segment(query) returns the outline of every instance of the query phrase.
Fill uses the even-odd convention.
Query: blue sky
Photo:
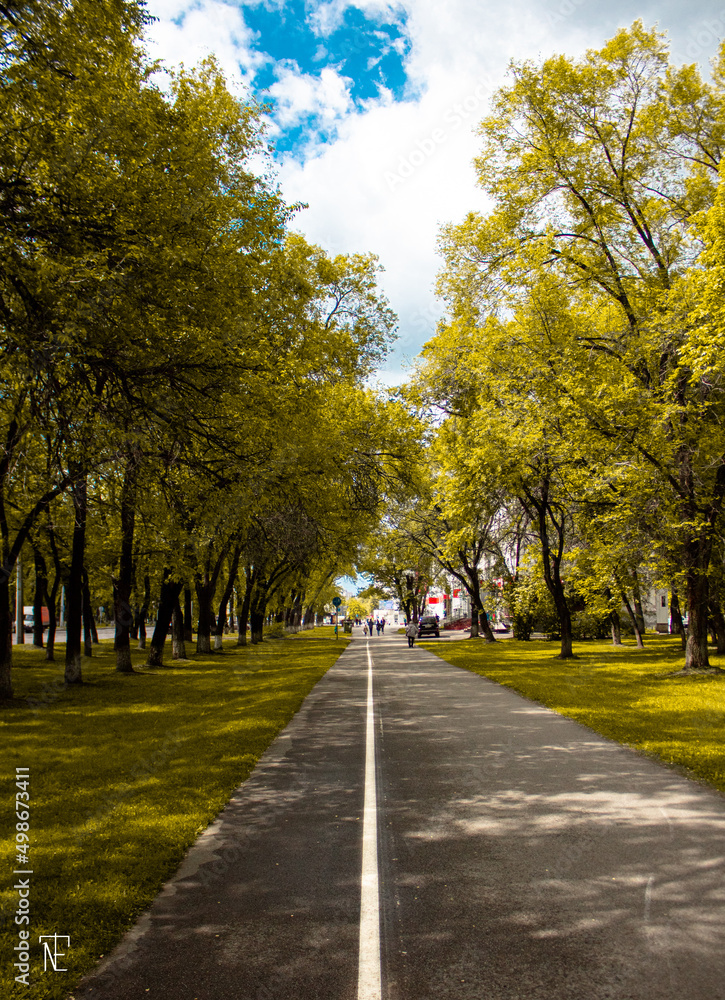
[[[295,227],[331,253],[374,252],[384,267],[380,282],[400,320],[399,341],[381,380],[392,385],[402,380],[423,344],[431,337],[442,311],[433,289],[440,262],[435,249],[440,226],[487,207],[476,185],[472,162],[478,147],[474,128],[488,110],[491,95],[504,81],[510,59],[541,59],[558,52],[577,57],[588,48],[598,48],[619,29],[639,17],[669,33],[675,62],[699,62],[705,72],[725,33],[725,0],[548,0],[334,0],[148,0],[148,9],[157,19],[149,32],[149,53],[169,64],[192,63],[214,51],[233,87],[245,88],[273,104],[269,134],[274,147],[280,185],[289,202],[305,202],[310,206],[297,217]]]
[[[313,77],[330,66],[348,83],[351,105],[359,114],[368,102],[378,100],[385,91],[395,100],[403,99],[407,85],[405,59],[411,44],[406,32],[406,14],[401,9],[386,19],[380,16],[370,16],[356,7],[346,7],[327,33],[311,19],[305,2],[297,0],[280,8],[269,8],[261,4],[245,9],[245,21],[270,59],[256,74],[253,87],[261,98],[272,96],[281,65],[296,66],[301,73]],[[314,108],[310,114],[286,129],[275,139],[276,150],[281,154],[305,149],[309,142],[333,142],[336,136],[335,124],[323,121]]]

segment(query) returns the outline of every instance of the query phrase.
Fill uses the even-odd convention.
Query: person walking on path
[[[368,626],[370,635],[372,636],[373,634],[374,623],[372,618],[368,620]]]
[[[407,626],[405,630],[406,635],[408,640],[408,647],[411,648],[414,646],[414,642],[418,635],[418,628],[415,622],[411,621]]]
[[[368,626],[367,622],[364,622],[363,627],[363,634],[366,638],[367,637],[369,633]]]
[[[379,635],[381,631],[381,625],[380,620],[376,620],[376,633]]]

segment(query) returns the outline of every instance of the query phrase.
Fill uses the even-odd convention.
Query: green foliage
[[[347,616],[353,618],[358,617],[362,618],[370,614],[376,602],[371,596],[363,600],[360,595],[356,598],[350,599],[347,603]]]
[[[280,622],[274,622],[263,627],[263,634],[265,639],[283,639],[287,637],[287,632],[284,623]]]
[[[232,95],[213,56],[193,68],[168,68],[169,92],[157,88],[141,35],[148,20],[143,4],[81,0],[26,1],[0,7],[3,83],[0,93],[0,440],[0,546],[8,573],[28,538],[77,594],[80,581],[68,581],[73,525],[80,522],[69,498],[86,482],[89,497],[84,562],[90,573],[92,596],[108,607],[114,597],[122,617],[142,603],[148,585],[155,601],[162,581],[192,586],[208,624],[214,597],[231,590],[240,565],[249,569],[253,619],[263,621],[266,606],[309,610],[324,605],[330,580],[351,566],[360,537],[371,529],[386,490],[401,476],[399,408],[365,387],[364,380],[385,355],[395,334],[396,318],[376,284],[380,267],[373,254],[328,255],[288,229],[296,208],[284,204],[271,177],[260,105]],[[6,577],[0,579],[0,697],[11,697],[8,590]]]
[[[557,630],[558,621],[554,605],[541,577],[533,572],[522,572],[517,575],[516,580],[509,585],[505,592],[512,618],[512,632],[515,639],[523,641],[529,641],[532,633],[554,634]]]
[[[523,569],[512,586],[507,589],[506,595],[512,617],[513,639],[528,641],[533,633],[539,633],[551,640],[561,640],[559,619],[552,597],[543,580],[540,565],[534,564]],[[579,589],[570,583],[565,588],[568,602],[571,609],[572,639],[576,641],[607,638],[610,633],[610,624],[607,611],[596,605],[589,606]]]
[[[701,80],[694,67],[671,67],[663,35],[636,22],[578,60],[558,55],[540,63],[512,63],[509,83],[495,95],[491,113],[480,125],[482,149],[475,166],[491,207],[443,230],[440,244],[446,262],[439,284],[450,313],[423,354],[414,394],[419,405],[435,407],[445,418],[436,437],[460,440],[454,486],[494,481],[520,503],[541,546],[542,566],[562,626],[562,656],[567,616],[563,561],[576,549],[594,570],[578,573],[592,604],[597,590],[631,598],[637,588],[637,570],[648,567],[658,579],[681,583],[689,608],[688,669],[707,667],[707,576],[716,539],[723,538],[725,455],[722,355],[722,191],[718,173],[725,112],[724,47],[710,83]],[[579,634],[598,633],[596,621],[581,620]]]

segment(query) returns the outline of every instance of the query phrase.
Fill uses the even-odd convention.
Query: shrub
[[[610,622],[608,616],[585,610],[572,614],[572,636],[574,640],[605,639],[610,636]]]

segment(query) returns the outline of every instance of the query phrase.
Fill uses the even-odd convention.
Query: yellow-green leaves
[[[670,67],[663,36],[637,22],[579,60],[557,55],[542,63],[512,63],[510,83],[496,94],[490,115],[481,123],[482,152],[476,162],[480,184],[490,201],[486,214],[474,213],[443,230],[440,242],[445,264],[439,285],[450,314],[426,349],[416,383],[416,396],[463,423],[468,481],[494,473],[539,519],[544,502],[549,537],[570,548],[579,539],[609,548],[611,569],[621,561],[617,543],[630,537],[640,560],[672,575],[681,566],[689,597],[692,642],[688,648],[688,665],[706,664],[704,578],[710,565],[714,539],[724,534],[725,466],[722,338],[725,262],[722,194],[714,192],[725,132],[725,94],[722,57],[709,84],[691,67]]]

